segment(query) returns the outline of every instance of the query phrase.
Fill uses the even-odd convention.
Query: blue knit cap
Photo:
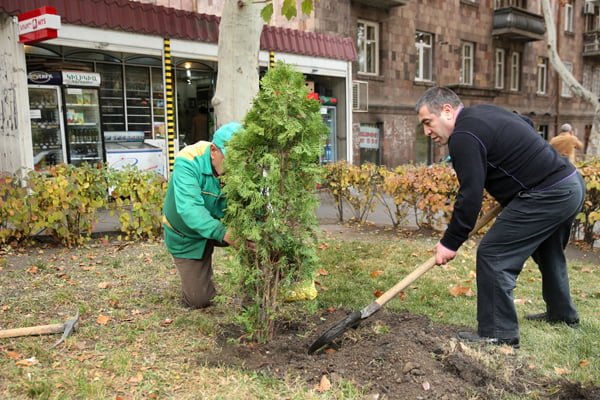
[[[231,139],[231,137],[241,129],[242,125],[237,122],[231,122],[222,126],[215,132],[213,136],[212,143],[219,147],[224,155],[226,154],[225,146],[226,142]]]

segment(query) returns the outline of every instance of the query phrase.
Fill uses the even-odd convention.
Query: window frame
[[[365,75],[379,76],[379,66],[380,28],[377,22],[360,19],[357,20],[357,38],[356,42],[358,57],[359,55],[358,68],[358,73]],[[364,28],[364,33],[363,44],[359,37],[361,28],[361,24]],[[373,30],[375,38],[369,39],[369,29]],[[361,63],[360,57],[362,52],[364,59]]]
[[[538,57],[536,69],[537,73],[537,86],[536,95],[546,95],[548,87],[547,88],[548,78],[548,58],[544,57]]]
[[[566,32],[573,33],[574,31],[574,9],[573,5],[569,2],[567,2],[564,6],[564,31]]]
[[[501,48],[496,48],[495,55],[495,89],[504,89],[505,85],[505,68],[506,53],[505,49]]]
[[[463,41],[461,45],[461,73],[460,80],[461,84],[470,86],[473,85],[474,79],[474,64],[475,42]]]
[[[561,79],[561,97],[568,98],[572,98],[573,94],[569,86],[565,81]],[[572,63],[568,61],[563,61],[563,63],[566,69],[572,74],[573,72],[573,63]]]
[[[520,75],[521,71],[520,64],[521,55],[520,52],[513,51],[511,55],[510,86],[510,91],[520,91]]]
[[[415,73],[415,81],[424,82],[429,82],[433,81],[433,50],[434,36],[432,33],[421,31],[416,31],[415,36],[415,46],[417,54],[416,53],[417,59]],[[426,43],[422,40],[417,42],[417,38],[419,35],[429,37],[429,43]],[[423,69],[427,69],[429,76],[423,76],[427,73]]]

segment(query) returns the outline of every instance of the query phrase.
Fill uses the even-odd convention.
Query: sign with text
[[[21,43],[30,44],[58,37],[58,30],[61,25],[61,20],[60,16],[56,15],[56,8],[46,6],[41,8],[23,13],[18,16],[18,22],[19,42]]]
[[[375,127],[365,126],[361,125],[359,133],[359,147],[367,149],[379,149],[379,143],[380,129]]]
[[[95,87],[100,86],[101,81],[100,74],[91,72],[75,71],[62,71],[62,77],[63,85],[68,86],[93,86]]]

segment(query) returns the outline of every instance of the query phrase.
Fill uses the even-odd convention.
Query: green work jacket
[[[210,155],[210,142],[200,141],[181,150],[176,156],[163,207],[164,240],[167,248],[172,255],[179,258],[202,259],[208,239],[212,239],[222,242],[227,228],[219,221],[224,215],[227,201],[221,192],[221,181],[214,175]]]

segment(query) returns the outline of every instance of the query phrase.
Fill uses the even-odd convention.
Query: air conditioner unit
[[[595,5],[594,3],[590,1],[586,1],[584,7],[584,14],[587,15],[594,15],[595,13]]]
[[[352,99],[353,111],[359,111],[364,112],[368,111],[368,82],[362,81],[352,81]]]

